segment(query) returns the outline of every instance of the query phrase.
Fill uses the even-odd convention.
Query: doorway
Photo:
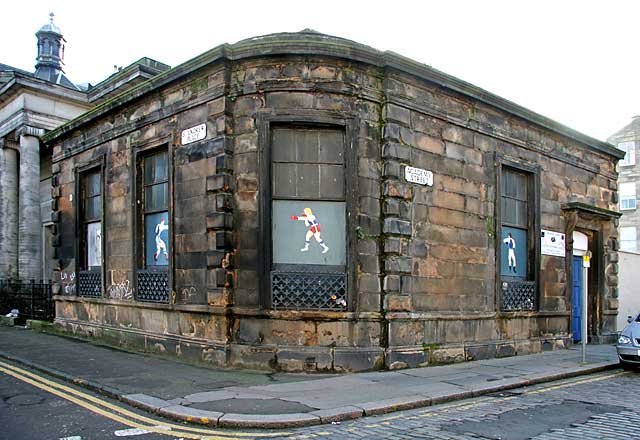
[[[588,269],[584,267],[583,258],[586,255],[591,255],[590,248],[593,244],[594,236],[589,232],[584,233],[579,231],[573,231],[572,277],[572,302],[571,325],[572,338],[574,342],[582,342],[582,328],[583,320],[587,320],[587,344],[595,332],[597,315],[593,309],[598,306],[596,300],[597,292],[594,282],[596,281],[594,274],[595,267]],[[587,316],[584,316],[583,306],[584,272],[587,271]]]
[[[583,265],[582,257],[573,255],[573,278],[572,301],[572,326],[573,342],[581,342],[582,311],[582,303]]]

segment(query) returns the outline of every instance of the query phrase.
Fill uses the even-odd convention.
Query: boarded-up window
[[[82,212],[83,234],[83,260],[82,269],[86,270],[93,269],[98,269],[102,264],[102,241],[101,237],[102,233],[101,221],[102,209],[101,176],[101,172],[91,172],[82,176]]]
[[[274,307],[287,308],[328,308],[345,308],[346,280],[345,268],[347,259],[344,131],[335,129],[292,127],[273,129],[271,140],[272,256],[272,298]],[[315,273],[312,281],[302,273]],[[303,293],[299,287],[291,287],[290,283],[300,286],[305,285]]]
[[[93,169],[80,174],[80,226],[81,230],[80,239],[79,271],[77,285],[78,294],[82,296],[97,297],[102,296],[102,242],[102,173],[100,169]]]
[[[155,266],[167,266],[169,259],[169,241],[168,237],[169,229],[168,209],[169,205],[169,174],[167,152],[163,151],[144,158],[144,224],[145,246],[145,263],[146,267]]]
[[[509,168],[503,168],[501,183],[501,221],[502,225],[501,250],[501,276],[506,276],[526,279],[528,275],[528,247],[529,217],[529,184],[530,178],[528,174]]]
[[[165,303],[169,301],[169,268],[171,252],[171,242],[170,238],[171,228],[169,212],[170,176],[170,156],[168,150],[163,148],[140,156],[137,160],[137,171],[136,190],[138,195],[136,232],[137,236],[138,267],[136,271],[136,299],[140,301]]]

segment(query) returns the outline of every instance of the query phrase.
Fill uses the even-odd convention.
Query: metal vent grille
[[[347,286],[346,273],[328,273],[320,274],[293,272],[283,272],[273,271],[271,275],[272,309],[303,310],[334,310],[341,311],[347,309],[346,284]]]
[[[503,281],[502,286],[502,311],[532,311],[536,309],[535,293],[536,289],[535,281]]]
[[[137,293],[136,297],[138,301],[169,303],[169,291],[168,272],[164,271],[150,270],[137,270]]]
[[[78,286],[78,295],[86,297],[102,297],[101,280],[101,273],[98,271],[80,271],[77,278]]]

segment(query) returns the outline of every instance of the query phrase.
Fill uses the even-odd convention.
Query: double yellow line
[[[47,392],[69,401],[92,412],[129,427],[136,428],[150,432],[186,439],[205,440],[225,440],[243,438],[265,438],[292,435],[287,432],[259,433],[241,432],[228,432],[168,423],[150,418],[136,413],[68,386],[60,384],[18,367],[0,361],[0,372]]]

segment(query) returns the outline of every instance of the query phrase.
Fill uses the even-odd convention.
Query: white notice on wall
[[[554,256],[565,257],[565,234],[557,232],[545,230],[541,230],[541,253],[545,255],[550,255]]]
[[[426,170],[407,166],[405,169],[405,178],[408,182],[415,183],[428,186],[433,186],[433,172]]]
[[[181,142],[182,145],[188,144],[196,141],[204,139],[206,136],[206,124],[205,123],[199,125],[182,131]]]

